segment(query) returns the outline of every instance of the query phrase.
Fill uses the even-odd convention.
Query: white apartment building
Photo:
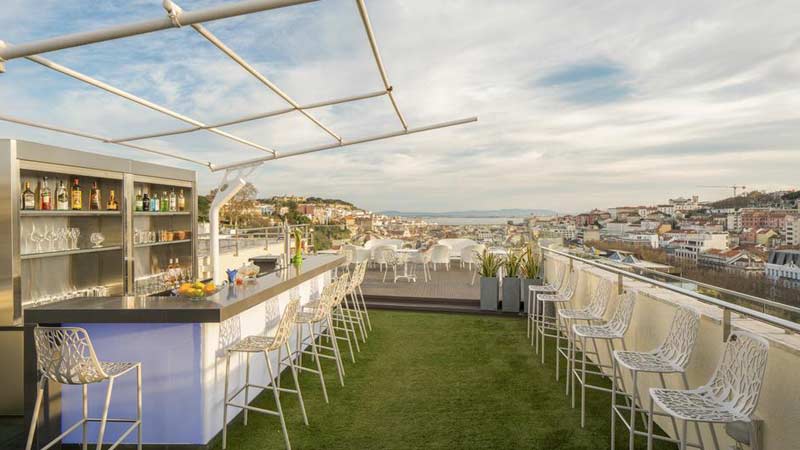
[[[682,197],[675,199],[670,199],[669,202],[674,208],[674,212],[680,212],[696,210],[702,207],[699,202],[699,196],[695,195],[690,199],[682,198]]]
[[[670,232],[663,235],[662,247],[672,250],[673,254],[680,258],[691,259],[696,261],[700,253],[713,249],[724,250],[728,249],[728,234],[715,232],[698,233]]]
[[[647,245],[654,249],[659,247],[659,238],[658,234],[654,233],[627,233],[620,238],[619,237],[619,241],[636,245]]]
[[[727,215],[726,228],[728,231],[741,232],[743,227],[742,228],[742,224],[741,211],[729,212]]]
[[[770,253],[767,263],[765,265],[765,275],[769,278],[775,280],[788,280],[800,282],[800,251],[796,250],[775,250]]]
[[[613,221],[606,223],[604,230],[604,234],[609,235],[616,236],[620,236],[628,232],[631,227],[631,225],[626,222],[619,222]]]
[[[787,217],[783,232],[786,244],[792,246],[800,246],[800,217]]]
[[[659,205],[657,206],[657,210],[662,213],[669,216],[674,216],[676,211],[674,206],[670,204],[666,204],[668,205]]]

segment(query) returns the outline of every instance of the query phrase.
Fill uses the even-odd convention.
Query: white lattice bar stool
[[[571,348],[572,356],[570,360],[573,371],[571,391],[572,391],[572,405],[575,406],[575,381],[581,385],[581,427],[585,427],[585,394],[587,388],[610,393],[611,389],[601,386],[587,383],[585,374],[607,376],[603,369],[614,369],[614,364],[603,364],[598,353],[587,350],[586,340],[591,339],[605,342],[610,356],[614,353],[614,341],[618,339],[625,350],[624,336],[629,327],[635,303],[636,294],[632,292],[627,292],[620,297],[617,308],[609,321],[601,325],[573,325],[573,332],[575,339]],[[599,370],[587,370],[586,366],[587,354],[593,354],[596,359],[594,364]],[[576,347],[581,349],[581,365],[579,371],[576,366]],[[620,379],[620,383],[624,391],[624,385]]]
[[[335,360],[340,383],[344,385],[343,377],[344,371],[330,315],[330,310],[336,299],[336,289],[340,289],[336,281],[324,287],[320,299],[304,305],[302,310],[298,312],[295,320],[297,336],[295,353],[289,357],[296,357],[296,366],[298,370],[302,370],[318,374],[322,388],[324,399],[328,404],[328,396],[321,366],[320,358],[326,358]],[[303,354],[311,355],[316,365],[316,369],[303,366]],[[327,337],[331,343],[330,347],[324,345],[322,341],[323,337]],[[304,327],[308,328],[308,335],[304,335]],[[325,354],[322,350],[329,350],[333,354]],[[305,350],[306,344],[311,350]]]
[[[558,349],[561,340],[566,338],[562,331],[561,321],[558,315],[558,311],[570,304],[575,294],[579,278],[579,271],[575,270],[568,270],[566,284],[557,292],[553,294],[542,294],[540,293],[535,296],[535,306],[541,309],[536,322],[536,331],[540,343],[541,361],[543,365],[545,361],[545,346],[546,338],[550,337],[555,339],[556,372],[556,379],[559,380],[559,366]],[[550,316],[547,313],[547,304],[552,305],[554,315]]]
[[[763,337],[744,331],[734,331],[730,336],[716,370],[708,383],[694,390],[680,390],[660,388],[651,388],[648,427],[648,450],[652,450],[654,404],[671,417],[681,420],[680,449],[684,450],[687,446],[687,422],[708,423],[715,449],[720,448],[713,424],[739,422],[750,423],[758,402],[766,369],[769,344]]]
[[[345,301],[346,306],[357,321],[362,337],[362,342],[366,342],[366,338],[368,335],[367,328],[372,329],[368,324],[368,314],[366,311],[366,305],[358,295],[358,289],[363,279],[366,268],[366,265],[358,264],[350,278],[350,282],[347,286],[347,290],[346,295],[349,297]]]
[[[111,447],[112,450],[135,429],[137,429],[137,449],[142,450],[142,429],[141,363],[135,362],[103,362],[98,360],[86,329],[75,327],[40,327],[34,328],[34,336],[37,359],[37,370],[40,377],[37,384],[37,394],[26,446],[26,450],[31,450],[46,383],[53,382],[69,385],[82,385],[82,418],[40,449],[45,450],[55,444],[80,426],[82,430],[82,448],[87,449],[87,424],[91,422],[99,422],[100,426],[96,446],[97,450],[101,450],[107,423],[130,423],[129,427],[124,431]],[[111,396],[116,378],[135,369],[137,379],[137,415],[135,419],[119,418],[108,418]],[[88,384],[108,381],[101,418],[88,418]]]
[[[647,435],[645,431],[636,431],[636,414],[645,412],[638,391],[638,376],[639,372],[658,374],[661,386],[666,389],[665,374],[680,374],[684,388],[688,389],[688,382],[685,371],[696,342],[699,325],[699,315],[694,309],[682,306],[677,308],[667,334],[660,346],[653,350],[644,352],[626,351],[614,351],[612,375],[618,373],[617,367],[630,370],[632,382],[630,393],[617,391],[617,376],[612,376],[611,435],[612,449],[614,445],[616,421],[617,415],[629,432],[629,449],[634,450],[634,438],[636,434]],[[617,393],[626,396],[627,405],[617,405]],[[700,442],[699,448],[703,448],[699,425],[695,424],[698,438]],[[672,442],[678,442],[678,440],[660,436],[654,436],[655,438]],[[676,437],[678,434],[677,423],[673,417],[672,424]],[[637,403],[642,405],[641,409],[637,407]]]
[[[347,287],[349,282],[350,274],[346,273],[336,279],[337,288],[335,291],[336,298],[330,311],[330,316],[333,322],[332,333],[339,331],[343,332],[343,336],[336,336],[336,338],[347,342],[352,362],[355,362],[355,353],[353,349],[353,343],[355,341],[356,351],[360,351],[358,340],[355,329],[355,321],[349,310],[343,307],[343,303],[347,293]]]
[[[550,283],[545,283],[542,285],[530,285],[528,292],[528,322],[527,327],[528,337],[531,338],[531,345],[535,347],[536,352],[538,353],[538,337],[535,333],[535,325],[538,319],[538,308],[536,305],[536,296],[540,293],[550,293],[557,292],[564,284],[564,278],[566,274],[566,264],[561,264],[556,268],[555,275]]]
[[[361,286],[364,280],[368,262],[364,261],[363,263],[360,263],[360,269],[358,273],[358,277],[354,285],[353,289],[355,296],[357,294],[356,303],[360,297],[361,307],[361,313],[366,320],[366,324],[369,330],[372,331],[371,323],[364,295]]]
[[[585,308],[577,309],[562,309],[558,310],[559,317],[563,322],[567,340],[567,348],[558,346],[558,350],[559,356],[564,358],[566,362],[566,393],[569,394],[571,364],[574,362],[571,358],[571,348],[574,343],[574,336],[572,332],[571,326],[578,322],[585,322],[589,324],[603,320],[614,285],[615,284],[607,280],[601,279],[592,294],[590,302]],[[596,340],[592,339],[592,343],[594,348],[594,352],[597,353],[597,345]]]
[[[299,306],[299,299],[295,298],[288,303],[285,309],[273,336],[256,335],[248,336],[226,349],[226,364],[225,371],[222,449],[227,447],[227,414],[229,406],[244,409],[244,426],[248,421],[248,412],[251,411],[278,416],[279,418],[287,450],[291,448],[280,400],[280,392],[297,393],[304,423],[308,426],[308,420],[297,376],[297,371],[292,359],[288,357],[288,365],[294,381],[295,389],[283,388],[279,386],[280,368],[276,374],[273,370],[270,353],[277,352],[278,361],[282,361],[282,354],[284,347],[290,355],[289,338]],[[228,395],[230,364],[231,355],[235,353],[243,353],[246,359],[245,370],[245,384],[232,394]],[[265,358],[270,386],[263,386],[250,383],[250,356],[254,353],[261,353]],[[267,390],[272,390],[276,405],[276,411],[259,408],[249,405],[249,391],[251,387]],[[245,391],[245,403],[234,403],[235,398]]]

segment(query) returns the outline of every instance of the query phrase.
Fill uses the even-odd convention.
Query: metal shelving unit
[[[193,213],[189,211],[167,212],[149,212],[137,211],[133,212],[134,216],[166,216],[164,217],[173,216],[189,216]]]
[[[50,210],[46,211],[38,210],[19,210],[20,217],[85,217],[108,216],[121,216],[121,211],[117,211],[91,210],[87,211],[81,210]]]

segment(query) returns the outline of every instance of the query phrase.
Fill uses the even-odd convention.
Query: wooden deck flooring
[[[439,266],[436,272],[431,269],[431,280],[425,283],[421,268],[417,272],[417,282],[410,282],[404,279],[393,282],[393,273],[391,269],[386,277],[386,282],[382,281],[383,273],[376,268],[368,268],[362,287],[365,297],[372,299],[385,298],[402,298],[417,301],[435,300],[439,302],[445,301],[454,303],[463,302],[472,304],[480,300],[480,291],[479,280],[477,276],[474,285],[469,285],[473,273],[468,269],[461,269],[457,263],[453,263],[449,271],[445,270],[443,266]],[[399,273],[403,268],[399,268]]]

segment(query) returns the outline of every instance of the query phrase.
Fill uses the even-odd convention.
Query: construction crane
[[[719,188],[732,189],[733,191],[733,197],[737,197],[737,189],[741,189],[743,193],[746,188],[746,186],[738,185],[731,185],[727,186],[719,185],[700,185],[695,187],[704,188]]]

